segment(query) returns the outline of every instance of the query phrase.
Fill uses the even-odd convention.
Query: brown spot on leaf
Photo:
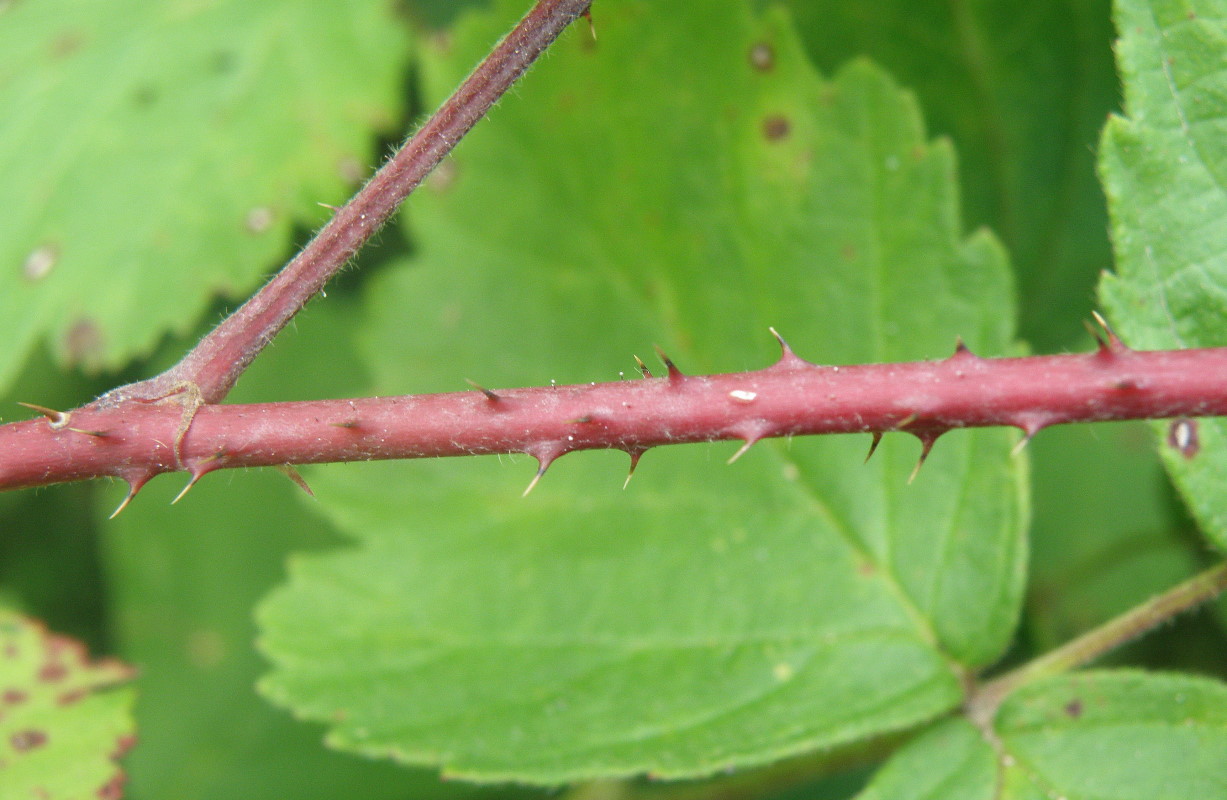
[[[71,690],[63,693],[58,696],[56,701],[59,706],[66,706],[74,704],[87,696],[88,692],[84,687],[79,689]]]
[[[118,772],[105,784],[97,790],[97,796],[103,800],[118,800],[123,797],[123,789],[126,782],[126,776],[123,772]]]
[[[1073,699],[1064,706],[1064,710],[1067,716],[1076,719],[1082,715],[1083,707],[1081,700],[1077,699]]]
[[[86,40],[84,33],[78,30],[65,30],[51,42],[51,54],[53,58],[62,59],[81,49]]]
[[[9,689],[4,691],[0,698],[5,705],[16,705],[24,702],[28,699],[28,695],[25,691],[18,689]]]
[[[10,738],[10,742],[15,751],[22,752],[26,752],[46,744],[47,736],[44,732],[34,729],[29,729],[12,734]]]
[[[132,91],[132,101],[135,106],[139,108],[146,108],[153,105],[158,99],[158,91],[155,86],[148,84],[140,84]]]
[[[1189,418],[1181,418],[1173,421],[1169,427],[1167,441],[1168,445],[1174,449],[1187,459],[1191,460],[1198,454],[1200,447],[1197,421]]]
[[[768,72],[772,70],[774,66],[775,56],[774,50],[770,44],[766,42],[760,42],[753,45],[749,52],[749,60],[753,68],[761,72]]]
[[[67,677],[68,671],[67,667],[63,664],[58,662],[50,662],[41,667],[38,673],[38,680],[45,682],[58,682]]]
[[[88,318],[81,318],[70,327],[64,338],[64,347],[67,358],[72,364],[84,364],[94,361],[101,353],[103,349],[103,337],[101,329],[94,321]]]
[[[850,262],[855,261],[858,255],[858,251],[855,245],[849,242],[842,245],[840,249],[840,254],[843,259]]]
[[[764,119],[762,126],[763,134],[768,141],[779,141],[787,137],[791,128],[789,120],[785,117],[781,115],[773,115]]]

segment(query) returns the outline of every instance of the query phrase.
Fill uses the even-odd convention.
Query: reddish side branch
[[[833,367],[809,365],[788,351],[776,365],[756,372],[686,377],[672,369],[667,377],[597,384],[343,400],[202,406],[182,444],[184,464],[196,477],[217,468],[523,452],[536,456],[544,467],[560,455],[576,450],[617,448],[635,455],[657,445],[720,440],[754,441],[784,435],[905,431],[929,443],[943,432],[962,427],[1015,426],[1030,435],[1049,425],[1091,421],[1227,415],[1227,348],[1146,352],[1107,347],[1090,354],[984,359],[963,350],[942,361]],[[155,474],[176,470],[172,446],[183,415],[179,405],[129,402],[110,408],[87,406],[53,420],[41,419],[0,425],[0,490],[104,476],[119,476],[138,487]]]

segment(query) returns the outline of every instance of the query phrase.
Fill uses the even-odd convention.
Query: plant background
[[[322,746],[323,726],[299,723],[258,696],[252,685],[268,668],[256,651],[253,607],[284,578],[288,554],[337,547],[347,541],[327,516],[276,473],[227,473],[209,477],[175,508],[176,478],[160,478],[114,523],[105,520],[121,488],[94,483],[0,496],[0,601],[140,667],[137,719],[141,743],[126,759],[132,797],[388,797],[534,793],[440,782],[434,774],[336,753]],[[214,242],[182,263],[107,247],[83,277],[87,296],[64,300],[73,313],[115,302],[116,291],[140,283],[154,288],[149,304],[176,286],[188,296],[180,303],[160,303],[166,319],[121,344],[100,347],[48,312],[35,329],[13,333],[21,358],[1,385],[4,419],[19,417],[15,399],[64,408],[168,364],[324,219],[315,201],[336,203],[347,195],[351,161],[367,167],[425,111],[415,53],[444,47],[456,13],[483,3],[407,2],[395,8],[361,3],[372,27],[384,26],[382,48],[349,48],[328,29],[349,12],[347,4],[323,5],[308,24],[289,11],[260,20],[272,33],[243,52],[243,81],[195,89],[216,100],[234,125],[204,132],[193,125],[199,104],[170,109],[158,137],[140,138],[155,122],[42,110],[42,130],[0,120],[0,171],[14,175],[21,160],[50,170],[81,162],[47,148],[30,156],[30,141],[63,139],[57,119],[107,134],[84,142],[139,173],[161,174],[182,159],[197,169],[174,189],[204,198],[183,208],[150,208],[148,181],[101,167],[53,202],[108,209],[117,231],[151,215]],[[917,97],[930,136],[949,137],[958,156],[963,230],[990,227],[1008,249],[1018,289],[1019,336],[1037,353],[1087,348],[1082,322],[1093,307],[1097,274],[1112,265],[1103,197],[1094,170],[1100,129],[1121,100],[1110,47],[1114,36],[1108,2],[952,3],[935,10],[903,2],[865,3],[787,2],[809,57],[826,77],[857,56],[868,56]],[[1129,424],[1048,430],[1030,445],[1032,514],[1027,602],[1010,661],[1045,651],[1196,571],[1210,557],[1166,480],[1147,426]],[[415,254],[421,237],[410,210],[249,370],[231,400],[299,399],[362,394],[397,361],[371,358],[372,294],[363,289]],[[55,14],[33,19],[18,3],[0,13],[0,100],[31,89],[17,74],[39,74],[76,102],[89,90],[129,91],[133,78],[120,69],[80,74],[57,72]],[[1223,613],[1192,615],[1112,656],[1110,661],[1223,675]],[[256,75],[285,69],[286,83],[311,60],[277,59],[278,36],[333,43],[327,74],[379,75],[355,112],[341,78],[304,100],[295,90],[261,86]],[[506,370],[498,376],[455,374],[456,386],[404,386],[402,391],[461,388],[462,379],[532,383],[542,375],[517,376],[515,344],[477,332],[469,349],[506,351]],[[242,214],[229,237],[201,227],[199,207],[273,208],[273,225]],[[795,790],[808,797],[847,797],[866,773],[840,763],[834,774]],[[493,471],[483,503],[513,499],[531,469],[521,460]],[[154,54],[169,95],[191,74],[192,49]],[[219,152],[242,163],[278,162],[271,175],[253,168],[243,181],[208,172]],[[26,289],[16,268],[26,249],[0,235],[9,297]],[[275,103],[346,122],[301,136],[301,119],[268,112]],[[432,338],[429,298],[404,311],[404,336]],[[239,4],[214,3],[217,32],[252,29]],[[583,498],[549,482],[576,465],[564,460],[539,491],[554,491],[560,513]],[[51,202],[0,191],[7,207],[42,215]],[[629,367],[630,351],[622,363],[598,363],[574,380],[604,380]],[[32,36],[12,21],[35,26],[44,49],[29,58],[9,38]],[[646,42],[704,58],[695,39]],[[585,343],[579,339],[558,362],[576,364]],[[622,465],[608,457],[598,467],[614,482]],[[687,10],[697,31],[705,24],[700,5]],[[128,273],[115,263],[127,257],[145,265]],[[721,448],[703,469],[723,470]],[[112,238],[87,226],[81,229],[105,243]],[[139,20],[150,4],[131,4]],[[97,39],[115,35],[99,22]],[[63,2],[60,16],[83,5]],[[364,466],[333,467],[352,475]],[[744,337],[764,335],[747,324]],[[176,147],[154,146],[163,135]]]

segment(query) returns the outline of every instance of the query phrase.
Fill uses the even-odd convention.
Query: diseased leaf
[[[627,492],[620,489],[624,454],[581,454],[562,460],[526,500],[516,497],[534,468],[520,459],[352,466],[313,473],[324,511],[363,542],[357,551],[298,559],[288,585],[260,609],[264,645],[276,668],[263,685],[269,696],[303,716],[329,722],[334,745],[471,777],[552,783],[613,774],[697,775],[847,742],[915,724],[958,705],[961,671],[992,661],[1004,649],[1018,611],[1022,569],[1021,462],[1007,457],[1015,433],[955,433],[942,440],[912,486],[906,482],[920,450],[911,439],[889,437],[874,460],[862,466],[868,436],[763,443],[729,468],[730,444],[648,452]],[[595,43],[583,25],[566,36],[409,206],[421,258],[385,272],[372,288],[367,350],[381,392],[461,389],[468,377],[490,386],[613,379],[656,341],[688,372],[765,366],[775,354],[765,328],[774,323],[806,358],[831,363],[945,356],[959,333],[983,353],[1011,348],[1010,294],[1004,255],[988,234],[961,236],[950,147],[927,141],[913,100],[868,62],[856,62],[829,81],[812,72],[784,15],[753,16],[741,1],[671,4],[610,0],[600,5]],[[435,99],[451,88],[522,7],[507,1],[495,17],[471,17],[425,65],[425,94]]]
[[[400,109],[399,85],[406,55],[405,36],[382,2],[242,2],[223,0],[184,4],[42,0],[5,7],[0,33],[0,108],[20,111],[0,116],[0,202],[6,210],[0,244],[0,388],[9,382],[37,341],[46,337],[61,363],[111,369],[148,352],[166,331],[190,331],[218,292],[241,297],[282,257],[294,225],[317,226],[325,216],[316,201],[335,202],[369,170],[372,132],[389,127]]]
[[[1221,67],[1227,52],[1227,4],[1220,1],[1119,0],[1116,13],[1121,39],[1116,52],[1125,87],[1125,116],[1111,118],[1103,134],[1100,164],[1111,213],[1116,272],[1104,275],[1099,288],[1102,301],[1127,344],[1139,349],[1226,345],[1227,334],[1227,230],[1221,222],[1227,218],[1227,74]],[[1222,475],[1227,473],[1227,422],[1208,418],[1191,424],[1195,448],[1173,446],[1169,440],[1170,423],[1156,424],[1166,465],[1206,535],[1221,549],[1227,548],[1227,496],[1222,491]]]
[[[1222,800],[1227,794],[1227,685],[1203,678],[1124,671],[1097,671],[1045,679],[1020,689],[1006,700],[994,721],[992,742],[964,719],[951,720],[931,730],[893,756],[857,800],[976,800],[1047,800],[1051,798],[1093,798],[1097,800]]]
[[[134,694],[129,688],[113,688],[132,679],[133,669],[112,659],[90,662],[83,646],[73,640],[50,633],[39,624],[9,611],[0,610],[0,796],[7,798],[119,798],[125,778],[115,762],[134,743],[134,729],[130,712]]]

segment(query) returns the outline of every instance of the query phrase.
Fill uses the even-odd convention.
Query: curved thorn
[[[634,474],[640,459],[645,450],[635,449],[626,450],[630,458],[630,464],[628,472],[622,488],[625,492]]]
[[[527,497],[536,486],[548,468],[548,463],[542,462],[534,476],[528,485],[522,493],[521,497]]]
[[[466,382],[479,391],[483,393],[490,402],[497,402],[501,400],[500,396],[494,392],[482,386],[470,379],[466,378]]]
[[[922,444],[922,450],[919,458],[914,468],[907,481],[909,485],[914,481],[923,465],[926,461],[932,449],[934,444],[941,434],[941,433],[926,432],[921,434],[915,434],[920,440]]]
[[[918,417],[916,413],[910,413],[897,423],[894,425],[897,430],[905,428],[917,421]]]
[[[597,41],[597,36],[594,22],[590,7],[584,10],[581,14],[588,22],[590,32],[593,42]]]
[[[107,519],[115,519],[129,504],[132,500],[148,481],[152,477],[152,473],[144,473],[134,474],[130,477],[126,477],[122,478],[129,484],[129,491],[123,500],[119,505],[110,515]]]
[[[797,356],[785,339],[779,333],[774,327],[767,328],[779,345],[781,350],[781,354],[774,367],[809,366],[809,363]]]
[[[653,345],[657,355],[667,369],[667,377],[671,380],[676,380],[684,377],[683,373],[677,367],[673,361],[667,356],[659,346]]]
[[[107,431],[93,431],[71,427],[66,429],[75,433],[76,433],[98,438],[105,438],[110,435]]]
[[[307,494],[313,498],[315,497],[314,493],[309,486],[299,471],[292,464],[284,464],[273,467],[278,471],[282,473]]]
[[[744,441],[741,447],[725,462],[730,465],[734,463],[738,460],[755,444],[759,441],[759,437],[747,437]]]
[[[872,440],[867,455],[866,455],[863,463],[868,463],[869,461],[876,451],[882,439],[883,435],[880,431],[874,431],[872,434]]]
[[[1011,450],[1010,453],[1010,457],[1016,457],[1024,450],[1031,440],[1033,435],[1031,433],[1024,431],[1023,435]]]
[[[1130,349],[1123,342],[1102,315],[1097,311],[1092,311],[1092,315],[1101,328],[1102,328],[1107,339],[1107,349],[1113,352],[1117,352]]]
[[[1103,352],[1109,349],[1107,344],[1101,336],[1098,330],[1093,326],[1089,320],[1083,319],[1083,324],[1085,328],[1095,341],[1097,346],[1096,348],[1098,352]]]
[[[653,377],[652,374],[646,364],[636,354],[634,357],[637,367],[643,378],[649,378]]]
[[[199,480],[206,473],[202,472],[196,472],[192,473],[189,481],[177,495],[171,500],[170,505],[175,505],[187,494],[190,489],[194,487]]]
[[[62,412],[35,404],[19,401],[17,401],[17,404],[41,414],[48,419],[50,427],[57,430],[66,426],[71,418],[71,412]]]

